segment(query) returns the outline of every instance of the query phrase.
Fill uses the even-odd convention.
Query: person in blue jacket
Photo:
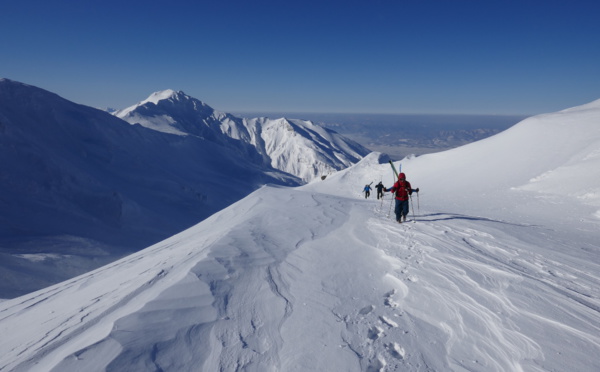
[[[367,184],[363,190],[365,194],[365,198],[368,198],[370,196],[370,192],[371,188],[370,184]]]

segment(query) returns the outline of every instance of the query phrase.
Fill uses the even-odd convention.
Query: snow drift
[[[388,185],[393,181],[385,156],[373,153],[351,168],[300,188],[264,187],[190,229],[100,269],[28,295],[0,303],[0,333],[12,336],[0,338],[0,370],[23,371],[142,370],[301,371],[373,371],[396,370],[427,371],[596,371],[600,369],[600,274],[599,219],[595,198],[580,197],[582,190],[596,190],[599,172],[589,164],[600,145],[597,135],[600,109],[595,104],[526,120],[507,133],[452,151],[410,159],[400,163],[413,185],[423,189],[420,196],[413,195],[416,223],[397,224],[389,217],[390,195],[382,201],[366,200],[359,193],[365,183],[381,180]],[[559,168],[580,177],[582,184],[557,197],[545,190],[543,174]],[[569,211],[569,219],[544,214],[548,210]],[[566,122],[569,130],[558,131]]]

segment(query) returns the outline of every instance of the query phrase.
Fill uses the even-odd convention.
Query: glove
[[[383,188],[384,192],[388,192],[388,189],[387,188]]]
[[[419,188],[418,188],[414,191],[418,193],[419,192]]]

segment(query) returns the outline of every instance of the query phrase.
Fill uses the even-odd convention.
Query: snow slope
[[[417,223],[396,224],[390,216],[390,200],[365,200],[359,193],[365,183],[382,180],[389,186],[391,172],[385,156],[373,153],[351,168],[298,188],[266,186],[182,233],[97,270],[25,296],[0,303],[0,334],[12,336],[0,338],[0,371],[163,370],[286,371],[600,371],[600,222],[596,200],[580,192],[593,193],[599,182],[594,164],[600,109],[594,104],[523,121],[509,132],[451,151],[405,160],[400,164],[414,186],[423,189],[418,198],[413,196]],[[559,197],[547,189],[545,173],[567,171],[581,182]],[[547,214],[550,210],[570,212],[563,219]],[[524,137],[531,140],[528,154]]]
[[[255,162],[267,164],[275,168],[298,177],[306,182],[348,167],[356,162],[370,151],[333,131],[303,120],[282,118],[278,119],[261,118],[243,119],[213,109],[204,103],[179,91],[166,90],[153,93],[148,99],[114,114],[132,124],[138,124],[151,129],[171,134],[198,136],[210,141],[226,145]]]
[[[299,179],[276,170],[269,165],[253,163],[247,153],[259,154],[248,145],[248,152],[237,152],[225,144],[212,142],[193,136],[182,137],[132,125],[105,112],[73,103],[45,90],[6,79],[0,79],[0,279],[0,298],[14,297],[72,277],[166,238],[191,226],[267,183],[299,185]]]
[[[541,218],[556,219],[560,224],[572,220],[578,222],[579,218],[595,220],[599,213],[600,201],[600,100],[588,104],[554,113],[531,117],[492,137],[438,154],[430,154],[414,158],[404,159],[402,166],[414,188],[420,186],[422,190],[420,196],[425,202],[443,210],[459,211],[472,214],[498,215],[504,217],[508,214],[518,218],[522,215],[536,214]],[[370,169],[361,173],[357,168],[348,172],[332,176],[345,186],[345,192],[360,192],[366,182],[383,180],[388,187],[392,184],[391,170],[385,169],[373,176]],[[329,185],[319,186],[319,190],[339,194],[339,184],[333,183]],[[549,208],[553,208],[554,212],[549,214]],[[547,203],[538,203],[543,198]]]

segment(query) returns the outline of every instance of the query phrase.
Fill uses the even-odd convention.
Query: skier
[[[396,196],[395,208],[396,220],[398,223],[402,223],[402,221],[406,221],[406,217],[409,212],[409,196],[414,192],[419,192],[419,189],[412,189],[410,183],[406,181],[406,177],[404,173],[400,173],[398,176],[398,181],[394,184],[392,188],[388,189],[384,189],[385,191],[394,192]]]
[[[383,191],[385,188],[381,181],[376,185],[375,189],[376,187],[377,191],[377,199],[383,198]]]
[[[368,198],[370,196],[370,192],[371,188],[370,184],[367,184],[363,190],[365,194],[365,198]]]

